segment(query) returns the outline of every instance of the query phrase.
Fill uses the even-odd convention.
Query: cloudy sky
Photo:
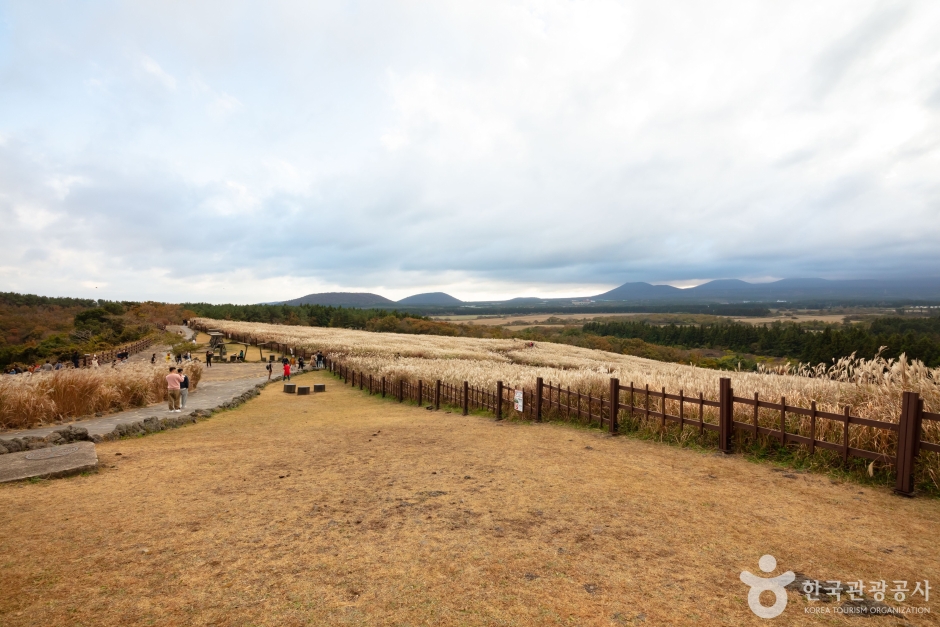
[[[940,275],[940,1],[593,1],[171,2],[0,2],[0,291],[112,298],[252,302],[290,298],[317,291],[374,291],[393,298],[440,289],[467,300],[522,295],[588,295],[634,279],[683,286],[714,278],[768,279],[790,277],[861,278]]]

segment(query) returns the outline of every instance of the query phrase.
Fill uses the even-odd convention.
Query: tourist
[[[152,356],[151,361],[151,365],[155,365],[156,357],[156,353],[153,353]]]
[[[169,412],[181,412],[180,406],[181,396],[180,385],[182,381],[182,377],[176,373],[176,367],[169,367],[169,373],[166,377],[167,385],[167,393]]]
[[[288,381],[290,380],[291,370],[291,366],[288,359],[286,357],[283,361],[283,378]]]
[[[188,377],[185,373],[182,368],[178,368],[178,374],[182,377],[182,381],[180,382],[181,408],[185,409],[186,407],[190,381]]]
[[[273,365],[269,360],[266,365],[266,369],[268,373],[268,380],[270,381],[272,377],[273,373]]]
[[[212,361],[213,353],[211,350],[207,350],[206,355],[206,367],[211,367]]]
[[[242,349],[239,351],[238,360],[240,362],[244,362],[244,355],[245,357],[244,349]]]
[[[99,368],[99,362],[96,354],[94,354],[92,358],[92,367],[95,368]]]
[[[79,368],[79,355],[77,351],[72,352],[71,360],[75,369]]]
[[[47,359],[45,363],[42,367],[42,370],[45,371],[49,372],[53,370],[53,367],[50,361],[50,360]]]
[[[171,353],[168,351],[166,354],[165,360],[168,365],[171,361]]]
[[[321,370],[324,366],[324,359],[322,354],[323,353],[318,350],[317,355],[316,353],[317,368]]]
[[[302,355],[301,355],[298,360],[299,367],[301,372],[304,372],[305,366],[305,361]]]

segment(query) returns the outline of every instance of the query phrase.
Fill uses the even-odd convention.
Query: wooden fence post
[[[469,386],[468,381],[464,381],[463,384],[462,412],[462,415],[468,415],[468,400]]]
[[[719,411],[719,449],[724,453],[728,454],[732,453],[733,404],[733,392],[730,378],[720,378],[719,400],[720,404]]]
[[[399,403],[403,402],[404,398],[404,381],[403,379],[399,379],[398,393],[398,397]]]
[[[440,408],[441,391],[442,381],[440,380],[436,380],[434,398],[434,406],[435,410],[439,410]]]
[[[422,380],[418,380],[417,389],[417,403],[419,407],[422,405],[423,399],[423,384]]]
[[[541,422],[542,399],[543,391],[543,379],[539,376],[536,381],[535,402],[535,415],[534,417],[536,422]]]
[[[619,392],[620,386],[619,379],[615,378],[610,378],[610,402],[609,425],[609,433],[612,435],[618,435]]]
[[[503,418],[502,414],[503,392],[503,382],[498,380],[496,390],[496,420],[502,420]]]
[[[921,434],[922,409],[923,403],[917,392],[904,392],[902,400],[902,408],[899,423],[899,432],[897,448],[896,469],[897,477],[894,492],[898,494],[910,497],[914,495],[914,468],[919,449]]]
[[[382,398],[385,398],[386,394],[386,378],[384,375],[382,378],[382,389],[381,394]]]

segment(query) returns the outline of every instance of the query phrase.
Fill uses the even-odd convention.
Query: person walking
[[[72,363],[74,368],[79,368],[79,355],[77,351],[73,351],[71,358]]]
[[[298,364],[301,372],[304,372],[305,366],[305,361],[302,355],[301,355],[298,360]]]
[[[178,368],[178,374],[182,377],[182,381],[180,382],[181,408],[185,410],[187,402],[190,381],[188,377],[185,373],[182,368]]]
[[[268,373],[268,381],[270,381],[272,377],[273,373],[273,365],[269,360],[266,365],[266,369]]]
[[[291,373],[291,366],[288,359],[285,358],[283,361],[283,376],[284,380],[289,381]]]
[[[211,350],[207,350],[206,355],[206,366],[211,368],[213,353]]]
[[[169,364],[171,361],[171,353],[168,351],[165,358],[167,364]]]
[[[181,398],[180,385],[182,381],[182,377],[176,373],[177,368],[170,366],[169,373],[166,377],[169,412],[181,412],[180,405]]]
[[[324,367],[322,351],[321,353],[318,349],[316,356],[317,366],[318,369],[322,369]]]
[[[153,353],[152,356],[151,361],[151,365],[155,365],[156,357],[156,353]]]

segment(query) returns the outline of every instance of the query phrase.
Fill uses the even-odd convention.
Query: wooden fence
[[[914,468],[921,452],[940,453],[940,444],[924,441],[923,421],[940,422],[940,413],[925,412],[923,401],[916,392],[904,392],[899,420],[895,423],[852,416],[848,406],[839,414],[818,410],[814,401],[809,408],[788,405],[785,397],[773,401],[761,399],[756,392],[753,398],[735,396],[729,378],[720,378],[717,400],[707,399],[701,391],[693,395],[650,389],[648,385],[622,385],[618,379],[611,377],[608,392],[597,396],[553,385],[537,378],[534,390],[497,382],[494,390],[472,386],[466,381],[458,386],[438,380],[433,383],[400,379],[395,381],[354,370],[339,361],[326,358],[326,367],[342,380],[370,393],[393,397],[400,402],[429,403],[436,410],[442,405],[460,408],[465,416],[471,411],[491,411],[499,421],[511,412],[524,419],[539,421],[548,416],[596,426],[616,436],[624,419],[645,422],[658,421],[661,429],[674,422],[682,430],[688,427],[703,435],[705,431],[717,433],[719,450],[730,455],[734,450],[735,433],[767,436],[778,440],[781,445],[794,444],[805,446],[812,455],[819,449],[834,451],[846,461],[852,456],[892,465],[896,473],[895,492],[907,496],[914,495]],[[850,427],[854,425],[887,432],[894,445],[894,454],[889,454],[850,446]],[[840,425],[841,437],[838,442],[825,439],[819,434],[825,421]],[[276,343],[267,343],[279,352],[309,358],[308,350]],[[253,336],[227,333],[227,337],[243,343],[256,344],[260,339]],[[516,390],[523,395],[523,412],[514,412],[513,403]],[[808,430],[793,424],[793,418],[810,420]]]
[[[700,392],[694,395],[668,393],[665,388],[651,390],[649,386],[623,385],[615,378],[610,379],[609,393],[597,396],[545,383],[542,378],[537,378],[534,390],[519,388],[523,396],[523,412],[514,412],[513,403],[517,388],[497,382],[494,390],[473,386],[466,381],[457,386],[440,380],[432,382],[399,379],[394,381],[355,370],[338,361],[326,359],[326,367],[342,380],[370,393],[440,409],[441,405],[461,408],[463,415],[479,410],[493,413],[499,421],[512,412],[522,418],[538,421],[549,415],[562,419],[597,426],[616,436],[624,419],[649,423],[656,420],[663,429],[669,423],[701,433],[708,431],[718,434],[718,449],[725,453],[734,453],[734,434],[741,433],[765,435],[782,443],[804,445],[812,455],[818,448],[838,452],[844,460],[855,457],[878,461],[893,466],[896,472],[895,492],[908,496],[914,495],[914,466],[921,451],[940,452],[940,444],[923,441],[922,421],[940,421],[940,414],[925,411],[918,393],[905,391],[899,423],[873,420],[850,415],[848,406],[840,414],[818,410],[813,402],[810,408],[788,405],[784,397],[777,402],[734,396],[729,377],[719,379],[718,401],[708,399]],[[896,446],[893,455],[850,446],[850,425],[858,425],[895,434]],[[841,441],[835,443],[819,436],[821,421],[832,421],[841,425]],[[787,427],[793,417],[809,418],[809,434],[800,434],[797,427]],[[766,412],[774,412],[776,426],[767,426]],[[761,410],[765,413],[762,425]]]
[[[112,361],[118,357],[116,356],[122,353],[134,354],[142,351],[152,345],[156,339],[152,337],[148,337],[133,343],[103,352],[97,354],[100,365]],[[93,356],[92,354],[84,354],[81,358],[81,367],[90,367]]]

